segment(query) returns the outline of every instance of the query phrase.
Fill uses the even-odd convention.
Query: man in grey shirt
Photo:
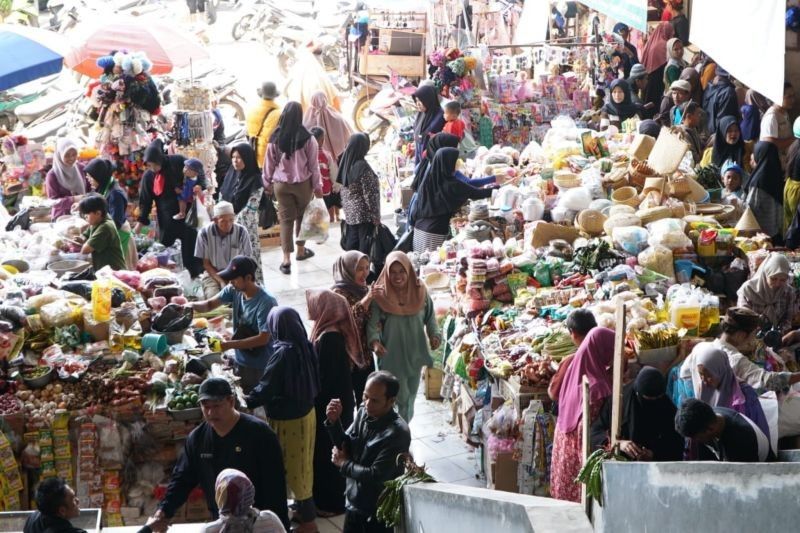
[[[219,272],[226,268],[233,258],[239,255],[252,256],[252,247],[247,229],[243,226],[234,222],[235,216],[233,205],[226,201],[220,201],[214,207],[214,222],[201,229],[198,235],[195,248],[195,256],[202,260],[205,271],[201,278],[205,298],[210,299],[217,295],[227,283],[219,276]]]

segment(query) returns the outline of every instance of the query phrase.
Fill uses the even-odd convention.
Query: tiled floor
[[[438,481],[457,484],[484,487],[485,483],[480,477],[480,452],[466,444],[455,427],[448,423],[450,411],[441,401],[427,401],[420,390],[415,407],[415,414],[410,426],[412,434],[411,451],[417,464],[425,464],[428,471]],[[305,294],[305,289],[328,288],[332,285],[332,265],[342,252],[339,243],[338,223],[332,225],[329,239],[323,244],[309,243],[309,248],[315,252],[315,256],[303,262],[292,261],[292,272],[287,277],[277,269],[283,259],[279,246],[262,249],[262,260],[266,289],[275,296],[279,304],[294,307],[309,326]],[[342,530],[343,515],[329,519],[317,519],[320,533],[338,532]]]

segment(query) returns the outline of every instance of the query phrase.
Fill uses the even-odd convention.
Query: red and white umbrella
[[[82,74],[97,78],[102,74],[102,69],[95,64],[98,58],[109,55],[111,51],[144,52],[152,63],[151,74],[164,74],[170,72],[175,68],[186,66],[192,61],[207,59],[210,55],[194,36],[178,29],[168,23],[152,19],[109,19],[104,17],[92,22],[82,23],[73,30],[72,35],[81,36],[74,44],[74,50],[65,56],[65,65]]]

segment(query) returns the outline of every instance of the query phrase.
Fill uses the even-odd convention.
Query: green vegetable
[[[424,465],[418,467],[408,455],[399,455],[398,462],[401,460],[405,461],[405,472],[402,476],[384,483],[385,488],[379,497],[376,517],[388,527],[393,527],[399,523],[402,515],[402,490],[404,486],[422,482],[436,482],[434,478],[425,472]]]
[[[598,449],[589,456],[580,471],[575,481],[587,485],[587,494],[602,505],[602,463],[609,460],[620,461],[628,461],[626,457],[617,453],[610,452],[604,449]]]
[[[696,181],[706,189],[715,189],[722,188],[722,184],[720,178],[720,169],[716,166],[712,164],[704,167],[695,167]]]

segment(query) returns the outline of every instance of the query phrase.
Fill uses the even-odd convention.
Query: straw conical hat
[[[747,207],[735,227],[738,232],[743,233],[747,232],[754,233],[761,230],[760,226],[753,212],[750,207]]]
[[[708,191],[705,190],[696,180],[692,178],[687,176],[686,178],[689,186],[690,191],[689,197],[694,203],[699,203],[706,199],[708,195]]]

